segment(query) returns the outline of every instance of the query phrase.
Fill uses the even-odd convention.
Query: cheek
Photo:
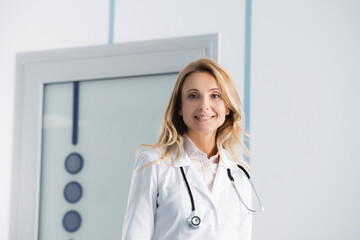
[[[192,115],[193,111],[193,107],[191,103],[187,102],[183,103],[182,104],[181,111],[183,116],[187,117],[188,115]]]
[[[225,118],[225,117],[228,113],[228,107],[227,109],[225,105],[222,101],[222,103],[219,103],[216,108],[218,113],[220,116]]]

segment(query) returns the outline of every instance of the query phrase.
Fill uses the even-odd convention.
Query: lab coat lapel
[[[212,194],[217,194],[223,191],[226,187],[231,185],[231,182],[229,178],[227,173],[227,169],[231,169],[232,173],[234,171],[238,171],[238,168],[236,164],[231,158],[228,153],[225,149],[221,149],[220,152],[220,159],[218,167],[218,169],[214,182],[212,192]]]
[[[227,185],[231,185],[231,181],[229,179],[227,175],[227,170],[228,168],[224,163],[220,161],[218,167],[217,174],[216,174],[212,190],[212,195],[217,194],[223,191]]]
[[[189,184],[193,187],[206,194],[207,195],[211,194],[210,193],[209,189],[208,189],[200,175],[195,168],[195,167],[192,166],[192,163],[190,163],[189,168],[186,174]]]
[[[184,169],[187,180],[190,186],[197,189],[202,192],[206,195],[210,196],[210,192],[204,182],[201,178],[200,174],[196,171],[195,167],[192,165],[191,161],[187,155],[187,154],[184,150],[182,156],[180,160],[180,161],[174,166],[179,168],[182,166]]]

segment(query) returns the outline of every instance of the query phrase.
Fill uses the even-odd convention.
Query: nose
[[[199,110],[203,111],[211,109],[210,108],[210,102],[207,98],[203,98],[200,104],[199,109]]]
[[[202,111],[211,109],[208,107],[210,106],[202,106],[204,105],[200,106],[200,108],[198,108]]]

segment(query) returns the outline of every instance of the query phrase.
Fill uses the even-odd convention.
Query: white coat
[[[171,240],[180,239],[187,240],[191,239],[198,240],[251,240],[252,217],[239,199],[227,175],[227,168],[230,168],[237,187],[242,197],[249,203],[251,199],[251,186],[240,171],[226,150],[222,149],[220,153],[220,161],[211,193],[189,159],[185,150],[179,162],[174,166],[168,166],[162,162],[155,163],[137,171],[141,167],[161,157],[157,150],[148,150],[140,154],[136,162],[130,189],[127,209],[124,220],[122,240]],[[179,166],[183,166],[189,184],[194,198],[196,213],[201,219],[201,226],[197,229],[192,229],[186,221],[191,214],[192,207],[187,188],[180,171]]]

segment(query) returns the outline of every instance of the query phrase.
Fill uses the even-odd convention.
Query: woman
[[[155,144],[151,145],[151,149],[141,153],[138,157],[132,179],[127,210],[124,221],[123,234],[123,240],[142,239],[153,239],[157,240],[168,239],[204,239],[225,240],[238,239],[246,240],[251,239],[252,218],[243,204],[228,177],[228,170],[235,179],[236,185],[243,201],[251,204],[251,186],[237,164],[249,171],[248,167],[242,160],[242,153],[249,153],[242,141],[242,137],[245,133],[243,129],[243,119],[240,99],[232,80],[223,68],[213,61],[208,59],[199,59],[185,67],[180,73],[175,84],[170,100],[164,115],[159,138]]]

